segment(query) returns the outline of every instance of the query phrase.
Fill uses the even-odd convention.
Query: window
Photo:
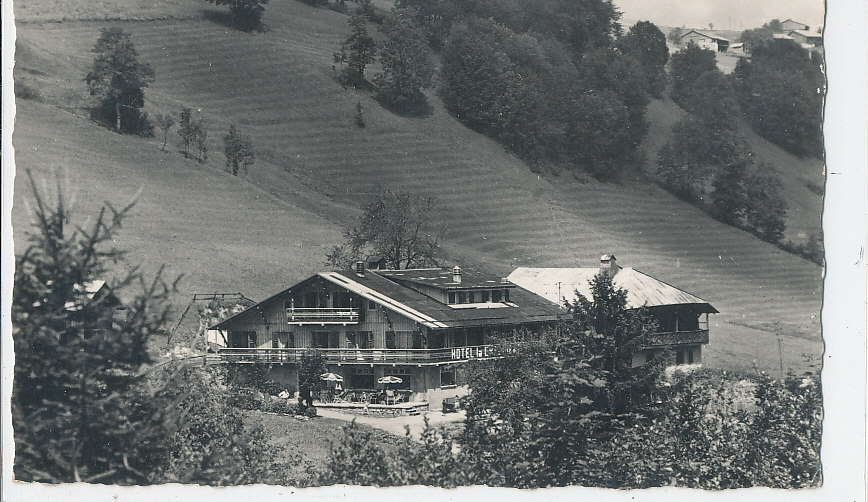
[[[333,306],[336,308],[352,308],[352,300],[350,292],[335,292],[333,295]]]
[[[486,290],[481,292],[481,302],[484,303],[488,302],[489,300],[489,291]]]
[[[467,292],[463,291],[459,291],[458,294],[458,302],[459,304],[463,304],[467,303]]]
[[[230,333],[230,348],[256,348],[256,335],[255,331],[234,331]]]
[[[328,308],[329,298],[329,293],[327,292],[321,292],[323,293],[319,293],[319,303],[318,307],[321,308]]]
[[[503,301],[506,302],[510,302],[509,291],[508,289],[504,289],[503,292]]]
[[[498,303],[502,301],[501,296],[501,291],[499,290],[494,290],[491,292],[492,296],[492,302],[497,303]]]
[[[475,293],[472,291],[471,291],[468,293],[469,303],[475,303]]]
[[[309,292],[304,294],[304,308],[317,308],[317,299],[318,295],[314,292]]]
[[[399,366],[387,368],[384,372],[385,376],[394,376],[401,379],[403,381],[397,384],[390,384],[394,388],[407,390],[411,390],[411,377],[409,369],[410,368]]]
[[[454,367],[441,366],[440,371],[440,387],[446,387],[455,386],[456,384]]]
[[[376,310],[376,304],[374,301],[370,300],[368,302],[368,310],[372,310],[370,311]]]
[[[456,302],[456,294],[453,292],[449,292],[448,295],[448,303],[451,304],[455,304]]]
[[[294,347],[294,337],[292,332],[273,332],[272,335],[272,348],[290,348]]]
[[[313,348],[338,348],[338,333],[336,332],[319,331],[319,332],[312,332],[312,344]]]
[[[373,333],[370,331],[360,331],[356,332],[348,331],[346,334],[346,348],[364,349],[373,348]]]
[[[387,331],[385,335],[386,341],[386,348],[389,349],[393,349],[397,348],[396,345],[396,341],[395,332],[393,331]]]
[[[354,368],[350,377],[349,388],[356,389],[374,389],[375,381],[372,368]]]

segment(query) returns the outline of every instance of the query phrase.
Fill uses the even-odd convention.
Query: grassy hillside
[[[496,143],[462,127],[432,95],[433,115],[423,119],[404,119],[385,111],[365,94],[342,90],[332,79],[331,54],[346,34],[346,16],[288,1],[269,5],[265,18],[269,31],[254,35],[236,32],[214,21],[216,10],[195,2],[178,2],[177,9],[189,5],[191,16],[155,21],[117,23],[132,33],[142,58],[156,70],[157,80],[147,91],[148,111],[176,111],[183,105],[200,108],[208,121],[211,159],[205,167],[184,159],[176,151],[160,152],[160,141],[118,136],[87,121],[83,78],[92,56],[89,51],[105,22],[25,23],[18,26],[20,50],[15,74],[41,90],[44,103],[20,102],[15,138],[18,166],[41,170],[64,165],[78,182],[83,207],[98,199],[125,200],[139,187],[145,187],[136,213],[120,243],[133,250],[129,261],[168,262],[171,271],[187,273],[184,292],[240,290],[258,300],[320,267],[325,249],[339,238],[338,227],[355,215],[364,196],[387,184],[438,196],[440,210],[435,216],[448,233],[444,249],[451,261],[480,266],[505,276],[515,266],[592,265],[602,252],[614,252],[625,266],[633,266],[703,297],[719,308],[706,361],[709,365],[749,367],[754,358],[765,368],[778,368],[777,336],[781,336],[785,366],[800,367],[802,352],[819,356],[820,268],[712,219],[641,180],[623,185],[577,182],[572,177],[540,178]],[[255,139],[259,159],[246,180],[221,174],[220,139],[231,122]],[[18,177],[13,221],[20,230],[26,217],[20,202],[26,197]],[[358,129],[353,118],[357,101],[362,104],[367,128]]]

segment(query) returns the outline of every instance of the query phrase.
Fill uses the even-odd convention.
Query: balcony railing
[[[701,330],[670,332],[657,333],[647,336],[641,345],[644,348],[656,348],[670,346],[704,344],[708,343],[709,339],[709,333],[706,328]]]
[[[473,359],[488,359],[500,357],[515,350],[517,346],[501,345],[480,345],[473,346],[433,349],[374,349],[328,348],[313,349],[307,348],[225,348],[219,349],[217,354],[224,362],[245,363],[292,363],[300,361],[305,354],[315,350],[329,363],[356,364],[437,364],[467,361]]]
[[[352,308],[286,308],[288,324],[355,324],[359,322],[359,310]]]

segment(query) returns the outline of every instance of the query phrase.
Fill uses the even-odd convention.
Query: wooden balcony
[[[288,324],[293,325],[305,325],[309,324],[320,325],[332,325],[337,324],[342,325],[357,324],[359,321],[359,310],[352,308],[286,308]]]
[[[515,350],[515,346],[497,345],[480,345],[437,349],[361,349],[327,348],[312,349],[308,348],[223,348],[218,350],[217,355],[221,361],[236,363],[259,363],[274,364],[299,362],[303,356],[315,350],[324,357],[328,364],[386,364],[433,365],[466,361],[474,359],[487,359],[496,358]]]
[[[682,345],[688,345],[707,344],[709,341],[709,332],[706,328],[700,330],[656,333],[647,337],[641,344],[642,348],[651,348],[672,347]]]

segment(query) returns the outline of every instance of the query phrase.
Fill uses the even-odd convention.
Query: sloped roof
[[[592,295],[590,282],[600,271],[598,267],[575,268],[535,268],[519,267],[508,276],[510,281],[539,295],[552,302],[561,304],[564,299],[573,300],[575,291],[590,299]],[[706,301],[682,290],[629,267],[618,270],[613,279],[614,286],[627,291],[627,308],[651,307],[671,305],[689,305],[707,306],[708,313],[717,313],[717,310]]]
[[[684,34],[679,38],[683,38],[692,33],[696,33],[710,39],[718,40],[728,42],[730,42],[730,40],[724,37],[712,32],[701,30],[692,29]]]
[[[439,329],[454,327],[501,326],[556,321],[561,311],[560,307],[535,294],[520,287],[510,288],[510,302],[503,304],[503,308],[454,308],[411,288],[380,275],[378,271],[368,271],[362,276],[346,271],[320,272],[319,273],[209,328],[210,329],[227,328],[233,320],[276,299],[291,290],[308,281],[318,278],[330,282],[430,328]]]
[[[97,299],[105,298],[106,304],[110,306],[117,306],[122,305],[120,301],[113,293],[104,280],[91,280],[83,283],[74,285],[73,292],[79,296],[79,301],[67,301],[64,308],[69,311],[78,311],[84,308],[85,305]]]
[[[793,33],[809,38],[816,38],[821,39],[822,35],[812,32],[808,30],[792,30],[787,33],[791,37]]]
[[[425,269],[385,270],[376,270],[375,273],[397,282],[410,282],[446,290],[481,288],[491,288],[514,287],[514,285],[502,282],[498,278],[469,269],[460,269],[461,282],[454,282],[452,270],[441,268],[427,268]]]

